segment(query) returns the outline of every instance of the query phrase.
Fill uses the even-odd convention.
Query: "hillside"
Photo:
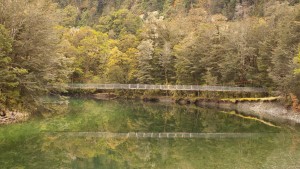
[[[48,85],[70,83],[133,83],[156,84],[186,84],[248,86],[265,87],[271,90],[278,90],[286,97],[292,93],[300,98],[300,56],[299,52],[300,34],[300,9],[299,0],[280,1],[272,0],[259,1],[253,0],[153,0],[146,1],[132,0],[38,0],[25,0],[21,2],[13,1],[0,1],[0,76],[2,80],[0,87],[0,102],[3,107],[20,107],[25,106],[34,109],[39,103],[38,97],[48,92],[44,87]],[[64,88],[57,88],[58,93]]]

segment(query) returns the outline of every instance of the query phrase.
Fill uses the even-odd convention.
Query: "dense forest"
[[[33,110],[37,108],[40,96],[49,92],[45,86],[60,86],[50,92],[64,90],[61,84],[72,83],[132,83],[155,84],[185,84],[247,86],[264,87],[288,95],[292,93],[300,98],[300,5],[299,0],[0,0],[0,109],[14,107],[18,108],[25,107]]]

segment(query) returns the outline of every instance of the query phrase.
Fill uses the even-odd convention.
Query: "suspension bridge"
[[[266,135],[266,133],[193,133],[173,132],[154,133],[138,132],[121,133],[101,132],[58,132],[54,133],[50,133],[48,134],[55,135],[71,137],[85,137],[106,138],[138,138],[136,139],[143,138],[158,138],[156,139],[163,138],[189,138],[210,139],[231,138],[246,138],[261,137]]]
[[[180,91],[212,91],[219,92],[217,91],[224,92],[243,92],[260,93],[267,92],[267,90],[263,88],[251,87],[242,87],[222,86],[212,86],[192,85],[162,85],[142,84],[76,84],[72,83],[67,85],[67,89],[100,89],[105,90],[110,89],[114,89],[135,90],[159,90]]]

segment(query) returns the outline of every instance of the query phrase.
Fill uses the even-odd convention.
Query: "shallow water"
[[[166,105],[154,103],[137,103],[130,101],[99,101],[79,99],[71,99],[69,106],[61,105],[56,107],[56,113],[33,119],[25,123],[0,127],[0,168],[56,169],[61,168],[90,169],[101,168],[122,169],[137,168],[146,169],[151,168],[158,169],[162,168],[179,169],[235,169],[288,168],[295,169],[300,168],[300,136],[296,130],[281,126],[274,126],[270,124],[217,110],[173,105]]]

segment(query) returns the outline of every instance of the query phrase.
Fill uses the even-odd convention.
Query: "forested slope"
[[[280,1],[272,0],[150,0],[27,0],[20,1],[14,0],[0,0],[0,101],[2,108],[7,107],[23,106],[35,108],[39,102],[38,97],[48,92],[44,86],[71,82],[76,83],[122,83],[226,85],[268,87],[273,90],[278,90],[285,94],[293,93],[300,96],[300,9],[299,0]]]

